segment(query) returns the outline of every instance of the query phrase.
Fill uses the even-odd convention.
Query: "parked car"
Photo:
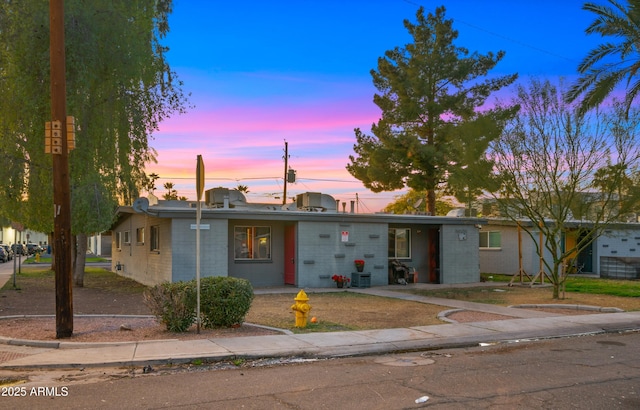
[[[8,255],[4,247],[0,247],[0,262],[4,263],[8,261]]]
[[[13,260],[14,254],[13,250],[11,248],[8,244],[0,244],[0,248],[1,246],[6,252],[8,256],[8,260],[10,261]]]
[[[28,252],[29,255],[34,255],[34,254],[42,252],[42,248],[37,244],[31,243],[27,243],[26,245]]]
[[[11,247],[14,253],[14,255],[27,255],[28,253],[27,247],[23,244],[12,244]]]

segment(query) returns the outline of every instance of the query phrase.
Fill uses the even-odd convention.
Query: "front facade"
[[[293,285],[300,287],[328,287],[333,285],[331,278],[334,274],[350,276],[355,272],[354,259],[365,260],[364,272],[371,287],[390,283],[390,261],[397,259],[416,270],[418,282],[443,283],[469,283],[479,281],[478,219],[435,217],[419,215],[361,214],[339,212],[337,203],[330,196],[313,193],[310,201],[304,198],[296,203],[281,207],[262,204],[247,204],[242,195],[236,191],[222,192],[227,195],[223,201],[215,199],[212,192],[207,191],[207,200],[201,214],[200,237],[200,276],[228,276],[248,279],[254,287]],[[181,201],[157,201],[138,200],[132,207],[119,208],[119,218],[112,230],[112,262],[114,271],[148,285],[169,281],[184,281],[194,279],[196,274],[196,203]]]

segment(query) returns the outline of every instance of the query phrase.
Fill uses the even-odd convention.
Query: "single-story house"
[[[348,211],[329,195],[311,192],[298,195],[295,202],[285,205],[248,203],[240,191],[222,188],[206,190],[201,212],[200,233],[200,276],[228,276],[248,279],[255,287],[294,285],[300,287],[328,287],[333,285],[331,277],[335,274],[350,276],[358,286],[376,286],[390,283],[390,262],[396,258],[417,271],[417,281],[446,284],[479,282],[480,278],[478,237],[478,227],[482,221],[476,218],[438,217],[422,215],[360,214]],[[147,285],[152,285],[167,281],[184,281],[196,278],[196,221],[197,203],[185,201],[159,201],[153,195],[136,200],[132,206],[119,207],[117,220],[112,228],[112,270]],[[365,260],[364,272],[358,275],[353,262],[358,259]]]
[[[484,273],[517,274],[522,270],[531,277],[541,272],[541,264],[539,254],[540,232],[537,228],[530,228],[531,235],[513,221],[500,219],[488,219],[479,231],[480,241],[480,270]],[[603,278],[640,279],[640,223],[616,223],[610,225],[582,251],[570,259],[575,273],[595,275]],[[561,237],[555,239],[561,242],[563,249],[572,248],[581,235],[586,234],[582,226],[587,226],[589,222],[571,221],[566,224],[567,229]],[[549,252],[543,249],[543,256],[551,262]],[[521,226],[530,226],[528,222],[522,221]]]

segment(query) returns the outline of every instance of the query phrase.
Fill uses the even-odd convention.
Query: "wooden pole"
[[[64,0],[50,0],[49,4],[50,14],[50,55],[51,117],[52,122],[58,122],[60,126],[59,130],[61,135],[61,149],[52,154],[53,176],[54,227],[56,314],[56,338],[70,338],[73,332],[72,270],[71,257],[70,191],[66,115],[66,81],[64,23]]]
[[[287,176],[288,170],[288,143],[289,142],[285,141],[284,158],[284,186],[283,199],[282,204],[286,206],[287,196],[287,180],[288,174]]]
[[[518,253],[519,267],[518,274],[513,276],[508,286],[512,286],[513,283],[516,276],[520,278],[520,282],[522,285],[525,275],[531,281],[531,277],[525,271],[523,266],[522,243],[522,230],[520,222],[518,220],[517,225],[518,247]]]
[[[539,231],[539,244],[538,248],[539,258],[539,271],[533,279],[530,285],[532,288],[539,276],[541,281],[540,284],[543,285],[544,283],[544,277],[547,275],[544,269],[544,253],[543,240],[544,240],[542,228],[543,228],[543,223],[542,220],[539,224],[540,233]],[[549,281],[552,282],[551,278],[548,277]]]

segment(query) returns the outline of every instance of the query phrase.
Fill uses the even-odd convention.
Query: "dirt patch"
[[[466,323],[487,321],[491,321],[513,319],[513,317],[504,315],[483,312],[464,310],[451,312],[447,315],[447,319],[451,320],[458,323]],[[580,310],[573,308],[553,308],[535,307],[528,310],[536,310],[555,314],[568,315],[596,314],[602,312],[590,310]]]
[[[403,328],[417,326],[424,326],[443,323],[438,317],[439,313],[450,308],[444,306],[407,301],[398,299],[365,295],[344,291],[327,293],[308,293],[311,310],[308,317],[315,317],[320,325],[341,326],[334,330],[354,330],[396,328]],[[266,294],[255,297],[246,320],[251,323],[257,323],[273,327],[291,329],[295,321],[293,312],[290,308],[293,303],[294,294]]]
[[[232,328],[210,329],[201,328],[199,334],[195,325],[186,332],[180,333],[169,332],[163,325],[158,324],[154,318],[134,318],[84,317],[74,317],[74,329],[72,337],[63,341],[68,342],[118,342],[172,339],[187,340],[281,334],[280,332],[250,325],[244,325]],[[18,339],[50,341],[56,340],[56,328],[55,317],[40,318],[17,318],[0,320],[2,328],[0,332],[2,336]]]
[[[451,320],[457,323],[465,323],[478,322],[491,321],[513,319],[513,317],[502,315],[482,312],[462,310],[458,311],[452,312],[447,315],[447,319]]]

